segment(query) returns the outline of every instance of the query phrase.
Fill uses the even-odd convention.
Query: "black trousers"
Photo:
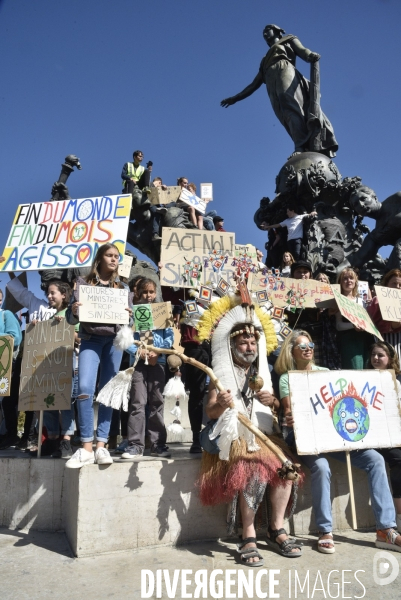
[[[9,397],[3,397],[2,404],[3,411],[7,432],[10,437],[16,436],[18,431],[18,417],[19,413],[18,408],[19,390],[21,370],[22,358],[18,357],[13,364],[11,379],[11,391]],[[35,411],[25,411],[25,417],[24,430],[23,435],[24,439],[32,440],[35,436],[34,421]]]
[[[206,385],[206,373],[193,366],[186,364],[185,377],[185,387],[189,392],[188,413],[192,432],[197,433],[201,431],[203,416],[203,401]],[[210,363],[210,353],[209,348],[204,345],[194,345],[187,345],[184,350],[184,354],[208,366]]]
[[[386,462],[389,466],[390,470],[390,479],[394,498],[401,498],[401,448],[385,448],[376,450],[382,455]]]
[[[296,238],[298,239],[288,240],[287,242],[287,246],[288,250],[292,255],[296,261],[300,260],[301,256],[302,243],[302,239],[300,238]]]

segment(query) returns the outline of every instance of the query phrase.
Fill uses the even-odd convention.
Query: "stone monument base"
[[[65,531],[73,552],[78,557],[163,545],[177,545],[199,540],[213,540],[226,536],[225,522],[227,506],[205,508],[200,503],[194,486],[199,470],[199,455],[189,455],[189,444],[170,446],[173,455],[172,459],[160,459],[146,456],[133,462],[117,458],[113,465],[89,465],[79,470],[66,470],[64,461],[50,458],[37,459],[6,457],[0,458],[0,526],[12,529],[32,529],[50,531]],[[332,459],[333,531],[351,529],[351,515],[346,466]],[[297,508],[293,519],[286,526],[294,535],[301,535],[316,531],[311,508],[310,478],[307,471],[306,482],[299,491]],[[374,527],[374,518],[370,505],[367,479],[364,472],[353,469],[358,527],[362,529]],[[16,455],[17,451],[7,453]]]

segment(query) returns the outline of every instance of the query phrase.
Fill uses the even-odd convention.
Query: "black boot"
[[[202,453],[202,449],[200,443],[200,438],[199,440],[200,434],[200,432],[193,432],[193,442],[189,451],[191,453]]]

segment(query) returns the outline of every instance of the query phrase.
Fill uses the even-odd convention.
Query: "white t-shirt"
[[[287,227],[288,231],[287,241],[295,239],[303,238],[303,224],[302,222],[304,218],[309,216],[307,213],[302,215],[297,215],[291,218],[288,218],[279,224],[283,227]]]

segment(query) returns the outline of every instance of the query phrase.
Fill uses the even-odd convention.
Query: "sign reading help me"
[[[374,335],[383,341],[383,337],[373,323],[365,308],[361,305],[349,299],[343,295],[336,288],[332,287],[335,301],[342,315],[354,325]]]
[[[235,233],[200,230],[191,230],[179,228],[171,228],[163,227],[162,237],[161,261],[162,265],[160,282],[162,286],[190,287],[208,282],[218,283],[221,277],[230,283],[236,270],[232,265],[235,249]]]
[[[54,319],[33,324],[29,324],[26,328],[21,373],[18,409],[22,411],[31,410],[58,410],[69,409],[71,405],[71,398],[74,337],[75,328],[63,318],[60,322]]]
[[[299,454],[318,454],[324,452],[332,452],[373,448],[389,448],[401,445],[401,426],[400,407],[394,371],[364,370],[330,371],[289,371],[289,387],[297,450]]]
[[[83,304],[79,308],[79,318],[80,322],[108,324],[129,324],[129,312],[124,309],[128,308],[128,289],[118,289],[81,285],[79,289],[79,302]]]
[[[5,260],[0,266],[1,271],[41,270],[55,268],[70,268],[87,266],[91,264],[99,246],[107,242],[116,244],[121,255],[124,255],[131,201],[131,195],[120,195],[107,197],[76,199],[19,205],[3,253]]]

